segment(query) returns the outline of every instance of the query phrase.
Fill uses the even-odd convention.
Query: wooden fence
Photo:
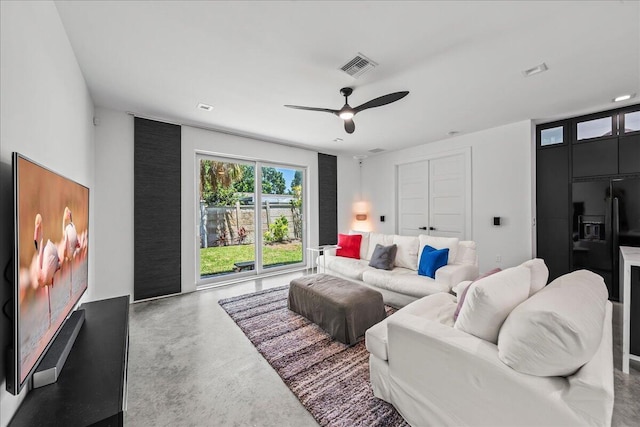
[[[234,206],[218,206],[210,207],[201,202],[200,211],[200,248],[216,246],[255,243],[254,204],[242,205],[238,203]],[[282,215],[288,220],[288,240],[301,239],[301,214],[299,208],[295,208],[289,203],[273,203],[265,202],[260,211],[262,230],[267,231],[272,223]],[[241,228],[244,228],[245,235],[243,238]]]

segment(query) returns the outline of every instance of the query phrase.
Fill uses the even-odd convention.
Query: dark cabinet
[[[595,176],[614,175],[618,173],[618,137],[578,143],[572,145],[573,150],[572,154],[573,178]]]
[[[640,173],[640,134],[636,133],[637,134],[626,136],[621,136],[619,139],[619,174]]]
[[[11,427],[24,426],[105,426],[118,427],[123,425],[126,396],[126,380],[128,356],[129,295],[105,300],[86,303],[80,307],[85,310],[85,321],[79,333],[57,382],[34,390],[30,390],[10,423]]]
[[[634,105],[617,109],[540,125],[536,127],[536,189],[537,223],[536,230],[537,256],[544,259],[550,271],[550,280],[572,270],[585,268],[600,274],[609,288],[611,300],[618,300],[617,273],[617,245],[640,245],[637,222],[628,218],[640,218],[635,210],[640,196],[634,174],[640,174],[640,105]]]
[[[569,158],[570,158],[569,145],[564,145],[537,149],[536,175],[537,177],[536,190],[537,222],[537,257],[544,259],[549,269],[551,280],[568,271],[570,264],[570,246],[569,242],[570,230],[569,212],[570,182]]]
[[[542,258],[545,262],[549,270],[549,281],[553,280],[569,271],[570,261],[570,224],[568,219],[554,218],[538,218],[537,225],[537,257]]]
[[[536,175],[537,177],[537,217],[543,217],[568,218],[569,201],[569,147],[568,145],[538,150]]]

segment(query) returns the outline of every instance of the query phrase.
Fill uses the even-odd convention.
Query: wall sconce
[[[355,217],[357,221],[363,221],[367,220],[367,203],[363,201],[358,202],[354,203],[353,208],[353,209],[355,213]]]

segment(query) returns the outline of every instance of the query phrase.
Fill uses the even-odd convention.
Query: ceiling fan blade
[[[354,120],[349,119],[348,120],[344,120],[344,124],[345,130],[348,134],[352,134],[355,130],[355,125],[353,121]]]
[[[356,113],[367,109],[382,106],[399,100],[403,98],[409,94],[409,91],[402,91],[389,94],[376,98],[365,103],[359,106],[354,108]]]
[[[323,108],[310,107],[291,105],[284,105],[284,106],[289,108],[303,110],[314,111],[325,112],[333,114],[337,114],[338,110],[329,109]]]

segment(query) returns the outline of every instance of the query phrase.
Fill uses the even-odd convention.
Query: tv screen
[[[88,249],[89,189],[42,166],[17,153],[13,153],[15,253],[14,288],[14,330],[12,380],[7,382],[7,389],[17,395],[44,355],[63,324],[87,288],[88,280]]]

